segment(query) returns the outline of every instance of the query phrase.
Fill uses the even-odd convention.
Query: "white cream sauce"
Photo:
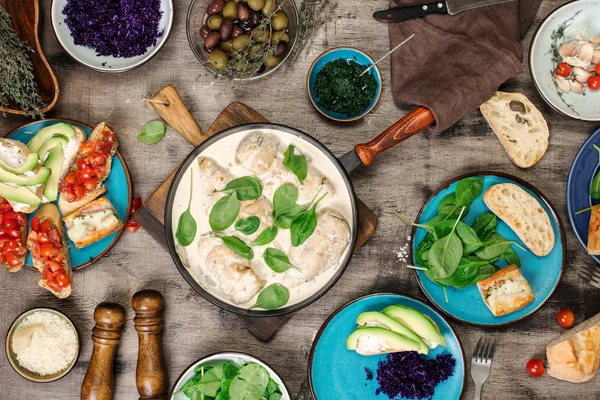
[[[190,170],[193,169],[194,189],[191,207],[191,212],[197,223],[198,227],[195,239],[189,246],[182,248],[178,245],[178,253],[183,263],[197,282],[212,295],[227,303],[243,308],[250,308],[256,301],[257,296],[242,304],[234,304],[230,298],[225,296],[215,287],[206,283],[202,269],[205,264],[198,251],[198,242],[202,235],[211,233],[208,217],[211,208],[215,201],[213,196],[211,201],[205,187],[201,187],[201,173],[196,159],[182,177],[175,195],[172,211],[172,231],[174,236],[177,229],[177,224],[180,216],[187,208],[190,192]],[[309,167],[313,166],[319,173],[326,177],[334,188],[335,193],[330,193],[317,205],[317,213],[325,208],[336,210],[345,218],[351,230],[353,225],[352,204],[350,193],[346,189],[342,174],[333,162],[314,145],[294,135],[276,130],[268,129],[262,131],[275,137],[280,141],[278,153],[280,155],[292,144],[307,157]],[[210,157],[235,178],[254,175],[253,173],[235,162],[235,153],[239,143],[255,129],[230,135],[216,142],[204,150],[199,156]],[[272,271],[264,262],[263,253],[268,247],[275,247],[285,252],[288,256],[291,248],[290,230],[279,228],[278,235],[274,241],[265,246],[253,247],[254,255],[250,266],[258,276],[266,281],[264,287],[277,283],[285,284],[284,279],[285,274]],[[340,268],[341,264],[351,250],[349,244],[337,265],[322,272],[311,280],[294,287],[287,286],[291,296],[285,307],[296,304],[310,297],[327,284]],[[233,225],[223,234],[236,236],[249,243],[248,237],[235,231]],[[263,189],[263,195],[271,204],[273,191]],[[265,228],[261,224],[260,231]]]

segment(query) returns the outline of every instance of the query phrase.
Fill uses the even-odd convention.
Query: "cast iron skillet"
[[[342,176],[347,190],[351,199],[352,218],[350,250],[354,248],[358,233],[358,214],[356,197],[348,174],[361,165],[370,165],[374,157],[385,150],[421,131],[434,123],[435,119],[430,110],[424,107],[418,107],[374,139],[370,143],[356,145],[355,148],[338,159],[320,142],[308,134],[296,129],[282,125],[269,123],[247,124],[227,129],[214,135],[195,148],[187,157],[180,166],[175,175],[168,193],[165,209],[165,232],[170,253],[178,269],[186,281],[200,294],[209,301],[223,309],[241,315],[256,317],[271,317],[287,314],[302,309],[320,298],[334,285],[344,272],[351,259],[352,251],[347,252],[341,261],[341,265],[330,281],[313,295],[301,302],[275,310],[248,310],[225,302],[212,295],[201,286],[191,275],[181,261],[176,251],[172,222],[172,211],[175,195],[180,182],[187,169],[206,148],[218,141],[224,139],[232,134],[244,131],[273,129],[285,132],[296,136],[312,144],[331,160]]]

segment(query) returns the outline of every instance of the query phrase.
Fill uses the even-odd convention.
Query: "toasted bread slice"
[[[15,140],[0,138],[0,147],[2,150],[0,157],[2,157],[3,161],[7,163],[16,163],[15,166],[24,162],[27,157],[30,153],[30,151],[27,146],[23,143]],[[27,214],[34,212],[39,207],[36,205],[25,204],[9,199],[6,200],[13,206],[13,210]],[[24,186],[42,200],[44,184],[40,185],[32,186]],[[37,173],[41,167],[41,163],[37,163],[39,164],[30,172]]]
[[[62,266],[72,283],[72,272],[69,252],[66,238],[61,218],[57,208],[53,203],[46,203],[40,207],[35,216],[39,219],[40,224],[46,220],[50,220],[51,226],[57,229],[60,237],[62,246],[60,251],[64,257],[62,264]],[[38,282],[38,285],[50,291],[57,297],[62,299],[67,297],[71,294],[72,288],[72,284],[70,284],[59,291],[57,291],[48,286],[43,276]],[[31,239],[32,232],[30,232],[30,236],[27,241],[27,247],[32,253],[33,266],[41,273],[43,273],[45,266],[45,261],[34,256],[35,243]]]
[[[67,233],[69,237],[75,244],[77,248],[82,248],[91,244],[105,237],[122,228],[123,224],[120,220],[113,206],[106,197],[101,197],[85,205],[73,213],[62,219],[67,227]]]
[[[529,168],[539,161],[543,156],[548,148],[549,136],[549,130],[543,115],[527,97],[520,93],[496,92],[492,98],[480,106],[480,110],[504,147],[512,161],[520,168]]]
[[[598,205],[594,205],[591,209],[591,214],[589,223],[588,234],[587,248],[588,254],[593,255],[600,255],[600,204]]]
[[[515,184],[507,183],[492,185],[483,195],[483,199],[487,207],[510,227],[533,253],[541,257],[549,254],[553,249],[555,242],[555,235],[548,215],[538,201],[523,189]]]
[[[534,300],[534,296],[528,282],[522,275],[517,266],[513,264],[498,271],[489,277],[478,282],[477,286],[484,302],[494,316],[502,316],[521,309]]]
[[[112,163],[112,158],[116,152],[118,145],[116,138],[113,142],[105,164],[106,171],[103,177],[98,182],[96,187],[88,192],[82,199],[71,202],[67,200],[66,194],[61,192],[58,202],[58,206],[63,216],[67,216],[88,203],[106,193],[106,188],[103,183],[110,174]],[[110,125],[106,121],[98,124],[88,139],[88,141],[104,140],[103,131],[114,131]],[[78,167],[75,161],[71,167],[70,171],[77,171]],[[75,159],[77,160],[80,155],[79,152]]]

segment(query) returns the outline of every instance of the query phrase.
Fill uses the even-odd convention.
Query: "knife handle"
[[[402,7],[398,7],[376,12],[372,16],[377,20],[383,22],[400,22],[422,17],[435,13],[448,14],[448,10],[445,1],[435,2],[426,4]]]
[[[355,149],[363,164],[367,166],[371,164],[375,156],[381,153],[385,150],[405,140],[427,128],[435,123],[435,117],[429,108],[420,106],[405,116],[378,136],[369,142],[364,144],[356,144]]]

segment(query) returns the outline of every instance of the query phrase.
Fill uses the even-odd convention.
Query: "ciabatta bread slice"
[[[106,197],[101,197],[87,204],[63,219],[65,223],[69,237],[75,244],[77,248],[82,248],[91,244],[105,237],[122,228],[123,224],[120,220],[114,207]]]
[[[487,207],[507,224],[519,237],[534,254],[541,257],[547,255],[552,251],[555,241],[555,235],[548,215],[538,201],[523,189],[515,184],[507,183],[492,185],[483,195],[483,199]]]
[[[539,161],[548,149],[549,131],[546,121],[541,113],[523,94],[519,93],[496,92],[492,98],[480,106],[480,110],[504,147],[509,156],[516,165],[522,168],[529,168]]]
[[[590,218],[588,232],[587,250],[589,255],[600,255],[600,205],[596,205],[591,208],[590,213],[591,213]]]

